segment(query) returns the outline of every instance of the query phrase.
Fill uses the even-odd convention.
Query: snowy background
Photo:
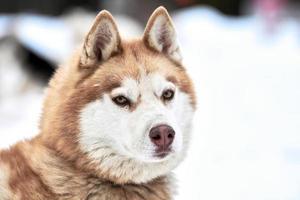
[[[198,99],[198,109],[195,119],[195,126],[190,151],[185,161],[176,171],[179,188],[176,200],[300,200],[300,23],[292,18],[285,17],[275,24],[267,22],[260,14],[253,14],[245,17],[233,18],[225,16],[210,7],[196,7],[172,13],[184,56],[184,62],[195,83]],[[20,139],[29,138],[38,133],[37,125],[43,97],[44,85],[35,79],[22,68],[21,57],[17,52],[18,47],[12,40],[0,42],[0,147],[7,147]],[[0,16],[0,38],[10,33],[25,45],[54,63],[61,63],[73,50],[92,21],[94,14],[78,12],[82,14],[71,14],[62,18],[52,18],[34,15],[12,16]],[[132,19],[122,16],[117,16],[117,21],[125,35],[135,35],[142,32],[143,27]],[[79,23],[75,21],[78,17],[87,23]],[[12,22],[19,25],[12,30]],[[81,27],[86,24],[86,29]]]

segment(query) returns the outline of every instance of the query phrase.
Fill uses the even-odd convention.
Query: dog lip
[[[155,157],[161,158],[165,158],[167,156],[172,152],[170,148],[167,149],[162,151],[158,149],[157,151],[156,149]]]
[[[155,156],[161,158],[165,158],[168,154],[169,156],[169,152],[164,152],[160,153],[155,155]]]

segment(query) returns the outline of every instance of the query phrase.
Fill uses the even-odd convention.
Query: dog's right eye
[[[168,89],[164,91],[162,95],[162,99],[165,101],[171,101],[173,99],[174,95],[174,91],[170,89]]]
[[[117,96],[113,98],[112,97],[113,102],[119,106],[123,107],[128,106],[130,106],[130,102],[129,99],[128,99],[125,97],[121,95]]]

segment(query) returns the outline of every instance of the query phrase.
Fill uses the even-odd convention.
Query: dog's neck
[[[2,153],[2,158],[15,156],[14,164],[8,159],[7,163],[12,170],[17,167],[23,171],[20,173],[10,173],[10,185],[13,185],[12,190],[17,190],[14,192],[29,198],[24,198],[34,200],[38,199],[73,200],[71,199],[89,200],[93,199],[128,200],[126,199],[135,200],[143,199],[152,200],[167,200],[171,199],[169,180],[169,177],[160,177],[147,183],[139,184],[134,184],[130,183],[126,184],[116,184],[108,180],[106,180],[75,168],[71,163],[62,158],[54,152],[38,142],[33,141],[20,143],[13,147],[8,151]],[[33,190],[32,191],[26,190],[28,183]],[[31,194],[34,190],[35,194]]]

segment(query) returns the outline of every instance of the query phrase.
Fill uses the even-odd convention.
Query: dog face
[[[175,32],[170,18],[166,10],[160,6],[152,15],[147,25],[142,39],[127,41],[121,40],[115,23],[111,15],[106,11],[102,11],[97,17],[95,22],[87,36],[80,55],[78,67],[80,80],[75,87],[65,86],[61,88],[72,88],[72,92],[66,95],[65,108],[60,109],[64,119],[60,120],[63,127],[60,132],[64,132],[64,145],[58,146],[69,146],[68,154],[78,154],[78,156],[85,157],[84,165],[94,166],[88,170],[94,170],[107,178],[120,183],[128,182],[141,183],[165,174],[177,166],[184,156],[187,148],[193,115],[195,108],[195,97],[192,84],[181,63],[181,58]],[[65,144],[74,138],[70,136],[75,132],[79,132],[75,139],[76,147],[80,153],[74,153],[70,146]],[[60,134],[59,140],[63,140]]]
[[[89,103],[82,109],[80,118],[81,128],[80,142],[83,149],[93,154],[94,159],[101,159],[104,151],[115,152],[126,157],[134,159],[138,161],[147,163],[162,162],[176,157],[183,152],[185,147],[184,140],[189,132],[192,119],[193,111],[188,95],[181,91],[175,83],[171,82],[168,78],[156,71],[147,74],[141,69],[140,76],[136,79],[126,76],[122,77],[118,86],[102,94],[102,98]],[[95,150],[99,147],[103,147],[98,154]]]

